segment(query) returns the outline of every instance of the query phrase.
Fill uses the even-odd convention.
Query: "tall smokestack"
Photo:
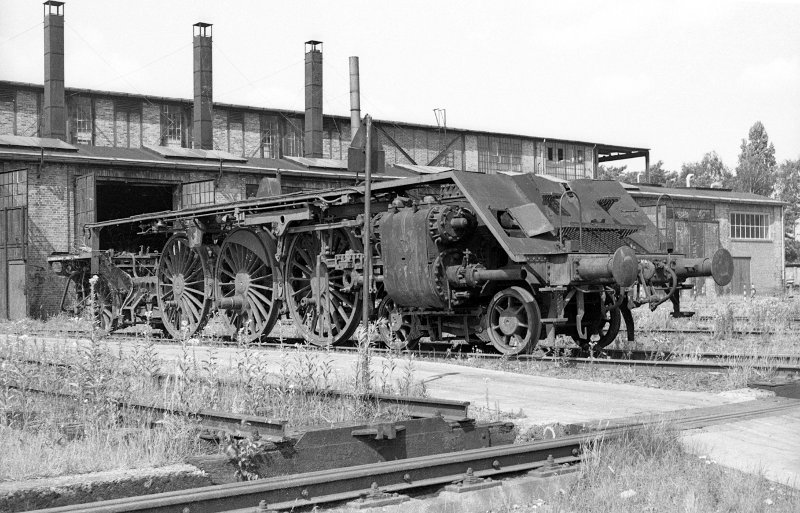
[[[305,134],[304,157],[322,158],[323,90],[322,42],[311,40],[305,43],[306,52],[305,57]]]
[[[193,147],[208,150],[213,150],[213,114],[212,91],[212,24],[199,22],[193,25],[193,85],[194,92],[193,115]]]
[[[359,63],[359,59],[356,55],[349,57],[350,83],[351,127],[351,140],[354,138],[356,133],[360,127],[361,120],[360,103],[360,86]]]
[[[42,136],[66,140],[66,124],[64,78],[64,2],[50,0],[44,3],[44,102]]]

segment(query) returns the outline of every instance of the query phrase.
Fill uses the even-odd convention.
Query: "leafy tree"
[[[737,191],[749,192],[766,196],[770,196],[775,188],[777,168],[774,145],[770,142],[762,122],[758,121],[750,128],[747,140],[742,140],[734,187]]]
[[[603,180],[616,180],[625,182],[629,182],[626,173],[627,166],[606,166],[602,164],[598,166],[598,179]]]
[[[691,186],[710,187],[714,184],[718,184],[723,187],[728,187],[731,185],[732,175],[730,171],[724,164],[718,155],[714,150],[705,154],[700,162],[684,163],[681,168],[681,172],[679,178],[679,185],[685,185],[686,177],[690,174],[694,175],[691,182]]]
[[[677,185],[678,177],[677,171],[670,171],[663,168],[664,162],[660,160],[648,168],[648,183],[659,184],[668,187],[673,187]]]
[[[794,236],[794,223],[800,216],[800,159],[796,160],[788,160],[781,164],[777,172],[777,177],[775,189],[775,196],[779,199],[787,203],[784,212],[784,231]],[[800,240],[787,237],[785,241],[785,257],[787,262],[796,262],[800,261]]]

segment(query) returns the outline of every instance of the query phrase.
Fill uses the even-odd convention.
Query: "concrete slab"
[[[800,489],[800,404],[798,408],[786,414],[706,427],[702,429],[685,432],[683,438],[685,446],[694,454],[707,457],[710,461],[748,473],[762,474],[769,480]]]
[[[401,357],[391,360],[373,355],[371,365],[376,380],[385,369],[394,367],[392,380],[398,380],[410,364],[414,380],[424,382],[430,397],[471,402],[471,407],[521,415],[513,421],[523,428],[527,426],[558,423],[573,423],[597,419],[612,419],[691,408],[715,406],[753,399],[747,395],[676,391],[617,384],[516,374],[452,364],[413,360],[409,361]],[[340,380],[351,380],[355,374],[357,355],[348,353],[308,351],[319,364],[325,363]],[[89,342],[51,338],[29,337],[28,342],[50,350],[64,347],[73,349]],[[262,348],[259,352],[265,356],[266,370],[278,376],[282,365],[287,365],[279,350]],[[160,344],[155,347],[162,360],[174,364],[182,357],[182,347],[176,344]],[[218,347],[214,350],[219,363],[234,368],[241,352],[233,347]],[[107,345],[114,353],[121,351],[131,355],[136,343],[111,339]],[[191,346],[188,353],[198,361],[208,360],[211,349],[206,346]],[[296,358],[294,349],[288,349],[283,357],[290,360]],[[0,336],[0,344],[6,337]]]

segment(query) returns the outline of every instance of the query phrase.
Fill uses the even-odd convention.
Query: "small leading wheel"
[[[233,337],[242,337],[247,342],[257,340],[264,335],[268,335],[275,325],[278,315],[278,300],[280,291],[276,284],[275,246],[271,238],[259,235],[247,229],[241,229],[232,232],[226,237],[220,249],[215,272],[216,280],[216,298]]]
[[[362,289],[354,288],[349,272],[329,267],[327,263],[336,255],[340,255],[349,250],[361,251],[359,240],[349,230],[338,228],[327,230],[297,233],[290,241],[286,258],[285,278],[286,288],[285,298],[289,313],[301,334],[309,343],[319,346],[333,345],[348,339],[354,332],[360,320]]]
[[[531,293],[523,288],[515,286],[507,288],[495,294],[489,305],[487,314],[489,338],[494,347],[503,354],[512,355],[531,352],[538,342],[541,332],[541,318],[540,311],[535,299]]]
[[[421,336],[418,319],[414,316],[410,315],[403,315],[399,313],[394,301],[387,295],[381,302],[377,309],[378,323],[378,331],[381,339],[386,345],[390,349],[398,351],[415,348]]]
[[[573,340],[585,351],[598,351],[610,345],[615,339],[620,329],[621,317],[620,307],[606,309],[604,313],[601,312],[600,305],[600,298],[594,304],[590,303],[591,310],[587,308],[592,314],[584,318],[582,323],[586,331],[586,338],[582,338],[577,334],[577,330],[573,331],[572,336]],[[610,295],[606,295],[606,305],[613,305],[613,299]]]
[[[164,327],[173,338],[190,337],[203,327],[207,321],[211,305],[211,277],[207,254],[202,247],[191,248],[187,238],[182,235],[175,235],[168,240],[159,259],[157,275],[157,299]]]

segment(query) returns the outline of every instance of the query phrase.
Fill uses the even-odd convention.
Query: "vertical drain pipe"
[[[359,60],[359,56],[349,56],[350,88],[350,103],[351,119],[350,123],[351,141],[355,138],[356,133],[360,127],[361,122],[360,101],[360,85]]]

